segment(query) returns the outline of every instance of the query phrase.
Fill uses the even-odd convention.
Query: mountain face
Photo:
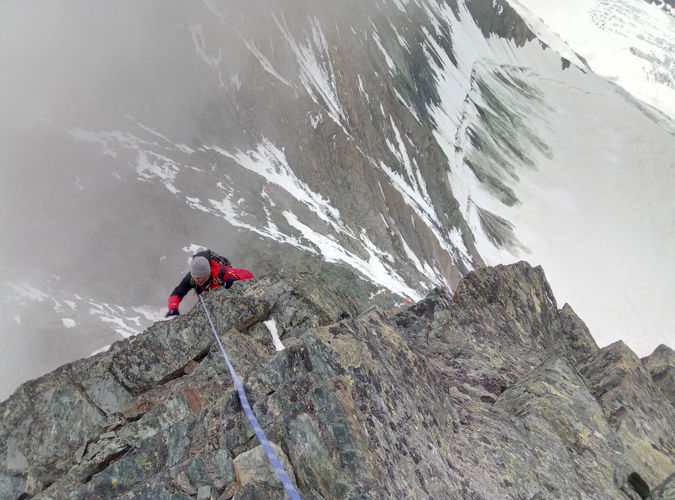
[[[643,362],[621,341],[599,350],[585,325],[567,304],[560,310],[541,269],[522,263],[472,271],[460,282],[454,295],[440,288],[403,310],[391,313],[365,304],[319,274],[277,273],[206,294],[206,304],[261,425],[303,498],[605,498],[620,499],[669,498],[675,486],[675,410],[662,373],[672,373],[675,352],[664,346]],[[48,375],[22,385],[14,395],[0,405],[0,497],[5,498],[284,498],[284,492],[244,414],[228,371],[200,305],[183,316],[157,323],[137,336],[114,343],[107,352],[62,367]],[[275,330],[286,348],[276,352],[270,332]]]
[[[672,261],[673,128],[670,119],[644,107],[589,71],[581,58],[564,58],[538,39],[516,12],[503,0],[432,0],[217,2],[124,2],[92,9],[90,1],[43,7],[3,4],[0,53],[3,63],[4,96],[1,141],[3,222],[2,303],[2,398],[10,394],[19,383],[134,334],[161,318],[167,297],[185,271],[186,260],[197,247],[210,247],[258,275],[281,269],[326,273],[360,297],[388,306],[419,301],[436,286],[454,290],[462,276],[485,265],[512,262],[527,255],[544,264],[557,290],[594,325],[620,322],[643,335],[671,335],[675,317],[665,298],[675,294]],[[593,333],[606,341],[606,330],[593,327]],[[610,307],[601,308],[597,297],[605,297]]]

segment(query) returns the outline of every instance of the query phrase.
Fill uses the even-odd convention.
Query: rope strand
[[[255,416],[250,406],[242,383],[235,371],[229,359],[218,335],[208,310],[200,294],[199,297],[213,332],[228,367],[238,393],[240,401],[245,413],[277,474],[282,482],[285,489],[292,500],[301,500],[301,499],[283,467],[277,458]]]

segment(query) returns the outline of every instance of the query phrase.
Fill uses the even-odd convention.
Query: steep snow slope
[[[665,298],[675,295],[675,142],[675,130],[668,119],[644,112],[634,101],[603,80],[573,66],[568,68],[552,50],[541,50],[538,40],[519,48],[493,36],[486,41],[472,26],[468,12],[460,8],[458,19],[446,10],[435,15],[452,27],[456,70],[447,60],[444,68],[436,67],[439,83],[440,104],[432,109],[437,126],[436,137],[450,159],[449,177],[452,191],[476,239],[477,250],[490,265],[522,259],[545,266],[555,292],[583,314],[599,344],[606,345],[622,338],[643,357],[649,354],[661,342],[673,343],[675,312]],[[462,88],[462,74],[472,74],[471,80],[463,82],[472,88]]]
[[[594,72],[617,83],[639,99],[655,107],[671,117],[675,118],[675,15],[671,8],[648,3],[642,0],[573,0],[565,2],[547,2],[539,0],[509,0],[510,4],[521,14],[542,39],[557,49],[560,45],[547,29],[558,35],[574,51],[584,57]]]
[[[513,254],[543,266],[560,300],[568,302],[583,315],[597,342],[604,346],[621,337],[641,356],[647,356],[659,342],[672,343],[675,329],[675,312],[665,298],[675,294],[675,151],[673,130],[663,121],[653,120],[611,85],[597,79],[590,79],[574,68],[554,78],[530,71],[511,70],[507,73],[517,75],[542,93],[546,104],[535,121],[532,116],[522,118],[537,128],[537,136],[549,146],[548,155],[534,150],[534,168],[518,170],[519,180],[513,183],[513,190],[520,203],[502,208],[500,214],[515,226],[515,236],[522,247]],[[515,110],[505,91],[501,96],[505,105]]]
[[[530,260],[543,263],[560,298],[570,301],[583,315],[600,345],[611,343],[622,331],[631,347],[642,356],[650,353],[657,338],[671,344],[675,339],[675,312],[662,298],[674,294],[675,270],[675,155],[673,121],[632,105],[629,99],[616,92],[612,85],[579,76],[572,70],[564,78],[542,79],[536,85],[546,93],[547,103],[553,110],[539,136],[552,146],[552,157],[537,162],[538,171],[526,172],[516,190],[524,205],[504,213],[516,226],[519,240],[531,250]],[[561,4],[528,0],[509,1],[544,42],[574,62],[578,52],[585,60],[575,60],[583,69],[586,62],[597,73],[617,83],[638,98],[670,116],[675,116],[675,18],[669,10],[635,0],[572,1]]]

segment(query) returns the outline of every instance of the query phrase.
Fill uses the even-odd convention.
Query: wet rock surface
[[[369,307],[318,274],[272,275],[207,294],[206,301],[229,357],[245,385],[253,411],[303,498],[639,498],[651,492],[653,498],[669,498],[675,471],[672,386],[663,382],[672,375],[673,351],[664,346],[642,361],[621,342],[599,350],[585,326],[568,305],[559,310],[542,269],[522,263],[470,272],[453,293],[438,288],[421,301],[395,313]],[[155,325],[136,337],[114,344],[109,351],[68,365],[24,385],[0,406],[0,498],[74,498],[283,498],[285,494],[243,412],[231,378],[199,305],[187,314]],[[264,322],[274,320],[285,350],[276,352]]]

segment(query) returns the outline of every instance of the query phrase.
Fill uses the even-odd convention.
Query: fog
[[[236,175],[238,197],[260,198],[260,181],[243,172],[216,161],[209,153],[185,153],[206,143],[237,146],[255,143],[268,120],[269,103],[253,97],[262,85],[245,76],[260,69],[245,43],[260,38],[267,47],[275,44],[268,34],[276,21],[258,14],[287,3],[272,1],[258,2],[126,1],[6,1],[0,2],[0,196],[1,224],[0,270],[3,275],[0,302],[5,313],[0,319],[0,399],[7,397],[20,383],[101,348],[164,316],[168,295],[185,272],[190,246],[212,247],[241,267],[254,266],[257,274],[271,270],[277,261],[301,262],[291,249],[278,256],[268,251],[269,244],[253,233],[237,231],[221,219],[186,206],[190,197],[223,199],[217,183]],[[161,177],[166,173],[180,186],[180,198]],[[150,170],[138,173],[142,160]]]
[[[287,23],[291,31],[309,18],[308,10],[321,11],[331,29],[338,10],[352,17],[345,25],[371,28],[370,14],[376,3],[269,0],[213,2],[175,1],[3,0],[0,5],[0,269],[2,273],[0,332],[0,400],[8,396],[20,383],[101,348],[164,316],[167,296],[185,272],[191,245],[210,247],[229,257],[239,267],[254,267],[257,275],[276,269],[280,262],[304,269],[314,257],[288,245],[265,239],[253,230],[238,229],[193,200],[223,200],[247,206],[270,194],[262,189],[266,181],[201,146],[209,143],[236,151],[257,144],[261,137],[278,137],[280,148],[294,141],[308,145],[299,124],[319,107],[306,95],[309,107],[302,109],[298,95],[304,92],[293,57],[283,50],[277,23]],[[248,48],[254,45],[274,55],[274,76]],[[334,145],[337,126],[332,123],[317,132],[316,141]],[[258,229],[251,209],[238,227]],[[338,149],[315,162],[333,167]],[[288,17],[259,14],[282,6]],[[275,200],[292,197],[278,188]]]
[[[125,176],[118,168],[125,161],[116,153],[101,157],[100,149],[77,147],[66,131],[76,128],[91,130],[126,131],[133,127],[161,125],[164,133],[182,138],[196,128],[196,114],[207,105],[209,97],[200,88],[200,79],[207,80],[204,68],[196,63],[187,19],[196,22],[201,10],[186,2],[163,2],[8,1],[0,3],[0,97],[1,101],[0,126],[2,146],[2,211],[13,216],[4,218],[2,264],[21,258],[28,247],[40,261],[69,270],[83,264],[69,265],[68,261],[82,259],[97,246],[95,240],[109,238],[117,232],[130,233],[132,228],[118,226],[117,214],[106,214],[104,207],[119,211],[120,203],[107,204],[119,195],[139,203],[138,210],[121,219],[140,225],[149,222],[138,219],[152,190],[129,186],[125,179],[114,181],[113,176]],[[139,255],[118,240],[117,248],[131,253],[123,257],[131,262]],[[74,183],[77,190],[78,199],[72,199]],[[9,267],[6,271],[11,276],[15,271]],[[162,212],[156,207],[152,216]],[[161,200],[165,193],[155,193]]]
[[[146,54],[150,53],[151,44],[158,41],[153,31],[153,9],[161,8],[159,3],[145,3],[132,6],[133,2],[94,2],[60,1],[29,2],[10,1],[0,4],[1,41],[0,52],[4,67],[12,69],[3,73],[3,126],[23,130],[44,121],[54,124],[80,123],[82,119],[91,120],[101,116],[107,117],[130,102],[141,102],[153,94],[143,77],[150,59]],[[155,51],[154,57],[161,57],[166,51]],[[111,95],[120,100],[113,103]]]
[[[124,170],[136,161],[133,152],[116,151],[102,157],[100,148],[75,143],[68,131],[74,129],[125,131],[160,124],[164,133],[185,139],[198,129],[196,115],[209,104],[208,77],[202,64],[195,64],[193,41],[188,22],[207,22],[213,13],[192,2],[8,1],[0,3],[0,205],[2,212],[0,268],[4,277],[0,301],[6,309],[0,323],[2,386],[0,396],[4,398],[19,382],[45,372],[121,338],[98,319],[85,319],[94,302],[119,304],[123,306],[148,305],[161,309],[186,264],[182,247],[192,241],[215,246],[222,230],[206,237],[205,222],[191,221],[189,214],[177,213],[171,194],[148,183],[139,183]],[[26,298],[18,304],[13,299],[24,282],[50,296]],[[62,316],[77,314],[77,327],[64,330]],[[83,299],[72,312],[63,300]],[[219,245],[236,256],[234,245]]]

